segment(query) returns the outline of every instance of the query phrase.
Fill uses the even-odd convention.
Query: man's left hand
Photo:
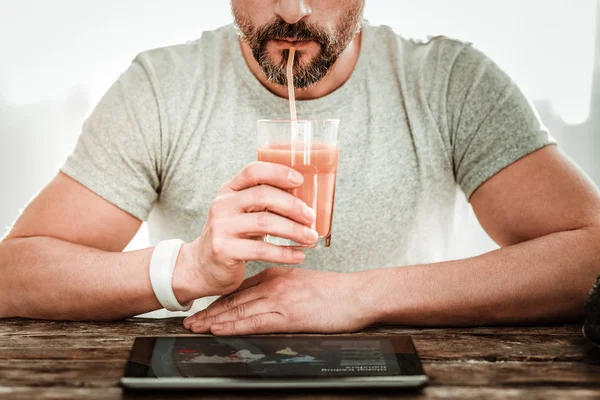
[[[298,268],[294,269],[275,267],[266,270],[244,281],[237,291],[218,300],[206,309],[184,320],[184,327],[196,333],[211,333],[221,336],[275,333],[337,333],[357,331],[376,322],[376,318],[371,306],[373,295],[363,290],[366,283],[360,273],[342,273],[322,272]]]

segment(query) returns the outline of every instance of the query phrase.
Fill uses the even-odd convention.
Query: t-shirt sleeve
[[[141,220],[146,220],[156,198],[159,184],[160,139],[161,135],[159,109],[156,96],[147,74],[141,63],[135,60],[104,96],[84,124],[83,129],[75,148],[61,168],[61,172],[71,177],[108,201]]]
[[[482,53],[468,44],[461,51],[454,62],[448,85],[446,104],[454,174],[457,182],[469,199],[475,190],[498,172],[527,155],[545,146],[555,143],[531,105],[516,84],[491,60]]]

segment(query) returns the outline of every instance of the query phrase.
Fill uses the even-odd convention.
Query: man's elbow
[[[570,273],[573,273],[575,277],[579,277],[578,282],[578,297],[584,301],[588,296],[596,279],[600,276],[600,222],[593,222],[577,230],[585,235],[581,241],[581,246],[577,251],[582,253],[578,255],[573,253],[573,261],[581,257],[582,263],[573,262]]]
[[[12,302],[11,281],[10,276],[11,278],[12,258],[9,248],[9,240],[4,239],[0,243],[0,277],[3,277],[0,280],[0,319],[16,317],[15,308]]]

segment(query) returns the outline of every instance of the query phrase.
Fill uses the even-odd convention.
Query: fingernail
[[[300,251],[295,251],[293,254],[294,259],[298,261],[302,261],[306,258],[306,254],[304,252]]]
[[[316,213],[314,209],[305,204],[303,207],[303,212],[306,218],[311,221],[311,222],[316,220]]]
[[[305,227],[304,230],[305,237],[309,240],[314,242],[318,240],[318,233],[314,230],[307,227]]]
[[[216,325],[212,325],[211,328],[212,331],[219,331],[223,329],[223,325],[219,324],[214,324]]]
[[[184,325],[187,324],[191,324],[195,322],[196,321],[196,317],[195,316],[191,316],[187,318],[184,321]]]
[[[199,330],[204,329],[205,321],[201,319],[202,320],[197,321],[192,324],[190,324],[190,328],[189,329],[195,332]]]
[[[303,177],[301,174],[294,170],[290,170],[290,171],[288,175],[288,180],[293,184],[299,185],[300,184],[303,182]]]

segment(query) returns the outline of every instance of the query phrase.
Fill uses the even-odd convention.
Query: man
[[[117,319],[154,310],[167,303],[179,310],[198,297],[230,294],[183,322],[186,329],[223,335],[280,332],[353,332],[376,322],[423,325],[469,325],[564,321],[581,317],[586,294],[600,268],[600,198],[594,185],[558,150],[517,87],[494,63],[469,45],[440,37],[422,43],[403,39],[385,27],[374,27],[362,21],[364,0],[232,0],[232,6],[239,36],[231,25],[207,34],[196,42],[142,53],[107,93],[84,126],[79,143],[57,177],[28,206],[0,247],[0,316],[59,319]],[[306,252],[273,246],[252,238],[259,234],[273,234],[307,244],[315,242],[315,232],[305,228],[314,218],[314,212],[285,191],[303,182],[293,170],[275,164],[255,163],[255,120],[287,116],[285,62],[292,44],[299,52],[294,70],[300,118],[341,118],[341,153],[333,228],[333,248]],[[503,249],[471,259],[441,262],[452,257],[452,241],[465,215],[469,199],[483,227]],[[129,253],[120,253],[144,220],[149,222],[151,241],[160,247]],[[301,268],[266,267],[273,264],[301,264]],[[177,238],[188,242],[183,246],[164,241]]]

